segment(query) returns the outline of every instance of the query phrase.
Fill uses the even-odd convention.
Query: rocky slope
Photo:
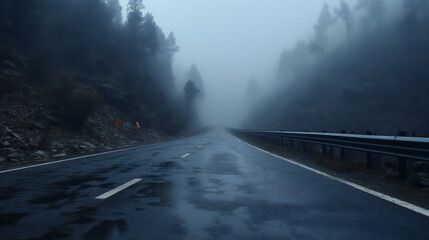
[[[51,109],[50,104],[41,97],[40,91],[27,86],[28,94],[9,94],[5,95],[0,98],[0,166],[10,163],[23,163],[43,160],[49,160],[92,152],[105,151],[138,144],[150,143],[171,140],[181,136],[174,137],[166,135],[152,128],[138,128],[134,119],[128,115],[111,106],[104,104],[98,108],[96,112],[90,115],[82,129],[78,131],[73,131],[63,125],[62,121],[54,116]],[[122,126],[115,126],[115,122],[118,118],[123,121]]]

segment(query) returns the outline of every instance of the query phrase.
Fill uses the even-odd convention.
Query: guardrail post
[[[327,146],[326,145],[322,145],[322,153],[325,157],[327,154]]]
[[[413,160],[401,157],[399,159],[399,165],[398,169],[399,173],[399,178],[404,181],[407,180],[414,170],[414,165],[415,161]]]
[[[399,174],[399,178],[402,180],[407,180],[408,176],[408,168],[407,159],[402,157],[400,157],[399,160],[399,164],[398,168]]]
[[[340,156],[342,161],[346,161],[346,149],[344,148],[340,148]]]
[[[366,152],[366,166],[368,169],[372,169],[373,167],[373,156],[371,152]]]

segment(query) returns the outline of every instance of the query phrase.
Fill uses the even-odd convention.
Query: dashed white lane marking
[[[103,200],[108,198],[117,193],[129,187],[142,180],[141,178],[136,178],[111,190],[103,194],[96,197],[95,199]]]
[[[198,149],[200,149],[204,146],[199,145],[201,146],[197,146]]]
[[[265,153],[283,160],[287,162],[303,168],[305,169],[321,175],[350,186],[354,188],[367,193],[395,204],[408,209],[415,212],[423,215],[429,218],[429,210],[412,204],[393,197],[373,190],[367,188],[351,182],[332,176],[328,174],[312,168],[285,158],[252,145],[234,136],[238,140],[254,148]]]
[[[121,149],[103,152],[92,154],[76,157],[65,159],[49,162],[22,167],[15,168],[6,170],[0,171],[0,174],[6,173],[23,170],[33,168],[49,165],[54,164],[60,163],[77,160],[95,156],[105,155],[107,154],[121,152],[137,149],[144,148],[152,146],[160,145],[168,143],[175,142],[199,136],[205,134],[203,133],[196,135],[190,137],[179,139],[157,143],[139,146]]]
[[[187,153],[182,156],[181,157],[181,158],[185,158],[189,156],[190,154],[191,153]]]

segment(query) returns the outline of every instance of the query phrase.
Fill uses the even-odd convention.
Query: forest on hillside
[[[189,126],[192,105],[198,89],[184,89],[176,86],[172,68],[172,61],[178,49],[173,32],[165,35],[150,13],[145,10],[142,0],[129,0],[126,11],[126,20],[122,16],[122,8],[117,0],[64,0],[60,1],[44,0],[27,0],[23,1],[0,1],[0,64],[2,71],[0,75],[0,91],[1,97],[15,93],[32,98],[40,98],[48,101],[48,107],[63,125],[78,132],[101,104],[107,104],[129,115],[136,121],[142,123],[142,127],[158,129],[169,134],[173,134]]]
[[[400,13],[396,14],[394,20],[386,20],[387,11],[384,0],[359,0],[355,6],[350,5],[348,1],[341,0],[339,5],[332,8],[325,4],[314,27],[314,38],[307,41],[298,41],[293,49],[283,51],[279,61],[275,89],[261,102],[255,105],[253,112],[244,125],[249,128],[303,131],[323,131],[365,133],[369,131],[373,133],[395,135],[400,131],[406,132],[410,135],[429,136],[429,3],[425,0],[404,0]],[[335,46],[331,43],[331,29],[338,24],[345,29],[342,44]]]

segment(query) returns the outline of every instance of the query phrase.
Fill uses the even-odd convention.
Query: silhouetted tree
[[[258,83],[254,77],[253,77],[249,79],[247,87],[247,91],[246,96],[247,94],[247,101],[251,104],[249,105],[254,106],[259,100],[261,92],[260,91],[260,87]]]
[[[197,117],[196,116],[195,101],[200,91],[196,88],[195,83],[190,80],[188,80],[184,88],[185,100],[186,114],[187,118],[187,122],[191,124],[195,122]]]
[[[329,8],[329,4],[325,3],[319,16],[318,22],[317,23],[314,27],[316,32],[316,38],[320,43],[324,50],[324,52],[327,52],[329,47],[328,34],[328,27],[334,24],[335,23],[335,19],[333,17]]]
[[[138,39],[137,38],[138,32],[139,32],[144,21],[142,10],[146,7],[143,4],[142,0],[129,0],[127,7],[127,24],[133,35],[134,39],[134,44],[137,52],[137,43]]]
[[[366,12],[366,16],[364,19],[364,24],[366,25],[375,23],[378,27],[380,29],[382,25],[383,18],[385,10],[385,4],[384,0],[359,0],[356,6],[356,9],[360,10],[364,10]]]
[[[191,67],[191,68],[188,75],[188,79],[194,83],[196,88],[199,90],[198,98],[201,100],[205,97],[205,92],[204,87],[203,80],[199,71],[195,64],[194,63]]]
[[[278,66],[278,77],[282,85],[286,85],[301,77],[307,70],[308,66],[312,63],[312,57],[309,53],[313,53],[311,47],[304,41],[299,39],[292,50],[285,50],[281,55]],[[319,49],[321,54],[322,51],[323,53],[323,49]],[[320,47],[317,43],[316,46]]]
[[[113,13],[113,17],[112,21],[114,25],[118,26],[122,25],[123,18],[122,17],[122,8],[118,0],[105,0],[107,5],[111,9]]]
[[[351,36],[350,38],[351,33],[351,29],[353,25],[353,16],[348,3],[344,0],[341,0],[340,2],[340,6],[337,8],[335,10],[336,15],[341,18],[344,22],[346,26],[348,43],[350,49],[351,47]]]

